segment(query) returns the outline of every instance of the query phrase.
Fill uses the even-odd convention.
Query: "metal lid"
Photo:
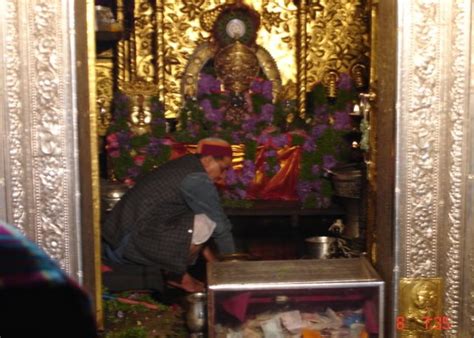
[[[320,260],[316,259],[304,260],[258,261],[224,262],[208,263],[208,284],[210,289],[219,290],[284,289],[295,287],[318,287],[318,285],[328,287],[338,287],[343,284],[352,283],[356,286],[362,286],[361,283],[368,282],[372,284],[382,284],[383,282],[377,273],[365,257],[345,258],[329,260]]]

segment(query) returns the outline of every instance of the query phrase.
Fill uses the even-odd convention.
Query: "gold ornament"
[[[132,108],[132,112],[130,115],[130,127],[132,131],[135,135],[142,135],[151,132],[151,128],[150,124],[152,117],[151,111],[149,106],[145,103],[145,99],[143,95],[137,95],[135,99],[135,103]]]
[[[326,89],[327,97],[330,100],[335,100],[337,96],[337,84],[339,80],[339,75],[337,71],[333,70],[328,70],[325,74],[322,81]]]
[[[365,64],[361,63],[355,63],[351,68],[350,70],[351,76],[354,82],[355,87],[360,90],[361,89],[365,88],[367,85],[367,68]]]
[[[440,337],[441,331],[449,328],[449,318],[442,315],[442,302],[443,298],[442,291],[442,282],[441,278],[403,278],[400,282],[399,314],[397,317],[397,328],[401,337],[405,338],[412,337],[425,337],[427,338]]]
[[[257,76],[259,72],[259,63],[254,50],[237,41],[232,44],[224,48],[218,52],[215,58],[215,66],[218,77],[222,80],[226,89],[236,93],[241,93],[249,89],[251,83]]]
[[[206,32],[211,32],[215,21],[216,19],[225,7],[225,5],[221,6],[218,6],[210,10],[203,12],[199,18],[200,20],[200,24],[203,30],[208,31]]]

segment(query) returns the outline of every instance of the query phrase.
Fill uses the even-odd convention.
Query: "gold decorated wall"
[[[118,21],[123,23],[124,30],[119,41],[113,48],[114,59],[99,55],[97,66],[99,126],[100,132],[105,130],[110,116],[110,103],[114,91],[118,89],[132,95],[143,90],[147,93],[158,95],[163,103],[168,118],[177,117],[183,102],[183,76],[186,66],[196,49],[211,39],[210,28],[225,1],[211,0],[137,0],[125,9],[123,0],[118,0],[115,14]],[[352,1],[325,0],[304,2],[285,0],[261,0],[243,2],[255,9],[260,15],[261,24],[256,43],[271,54],[279,70],[282,84],[281,99],[298,100],[299,114],[304,116],[306,93],[317,83],[322,81],[329,86],[337,82],[340,72],[350,72],[356,82],[367,82],[370,47],[369,35],[370,11],[368,0]]]

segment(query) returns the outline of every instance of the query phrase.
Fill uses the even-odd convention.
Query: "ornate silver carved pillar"
[[[2,0],[0,4],[0,106],[0,131],[1,137],[0,174],[0,217],[16,226],[48,252],[73,277],[82,282],[82,264],[81,260],[79,171],[78,166],[77,82],[74,19],[74,1],[62,0]]]
[[[464,263],[466,267],[466,273],[463,280],[465,287],[462,297],[465,301],[462,310],[464,314],[463,322],[465,326],[470,328],[469,335],[474,338],[474,244],[472,239],[474,238],[474,208],[471,207],[474,205],[474,155],[472,149],[474,142],[474,133],[473,129],[474,123],[474,27],[474,7],[471,2],[471,21],[470,44],[470,65],[469,104],[469,114],[468,119],[469,127],[468,144],[472,145],[468,157],[468,180],[466,186],[467,199],[466,200],[466,216],[467,232],[465,237],[466,245],[466,253]]]
[[[428,1],[410,0],[398,2],[398,66],[397,101],[396,202],[395,215],[400,251],[395,253],[398,257],[395,268],[399,268],[400,277],[442,277],[444,281],[444,314],[452,324],[452,329],[443,332],[447,337],[463,337],[472,336],[472,314],[464,310],[472,297],[472,265],[467,258],[472,248],[472,225],[468,221],[466,207],[472,209],[467,203],[472,192],[472,177],[468,180],[470,170],[472,171],[472,140],[469,136],[473,112],[469,110],[470,45],[472,20],[471,1],[437,0]]]

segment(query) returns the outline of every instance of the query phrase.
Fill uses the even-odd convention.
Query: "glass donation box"
[[[285,337],[322,338],[345,337],[349,338],[362,337],[383,337],[384,283],[365,257],[355,258],[303,260],[261,261],[237,261],[209,263],[207,272],[208,284],[208,337],[225,338],[244,337],[281,338]]]

